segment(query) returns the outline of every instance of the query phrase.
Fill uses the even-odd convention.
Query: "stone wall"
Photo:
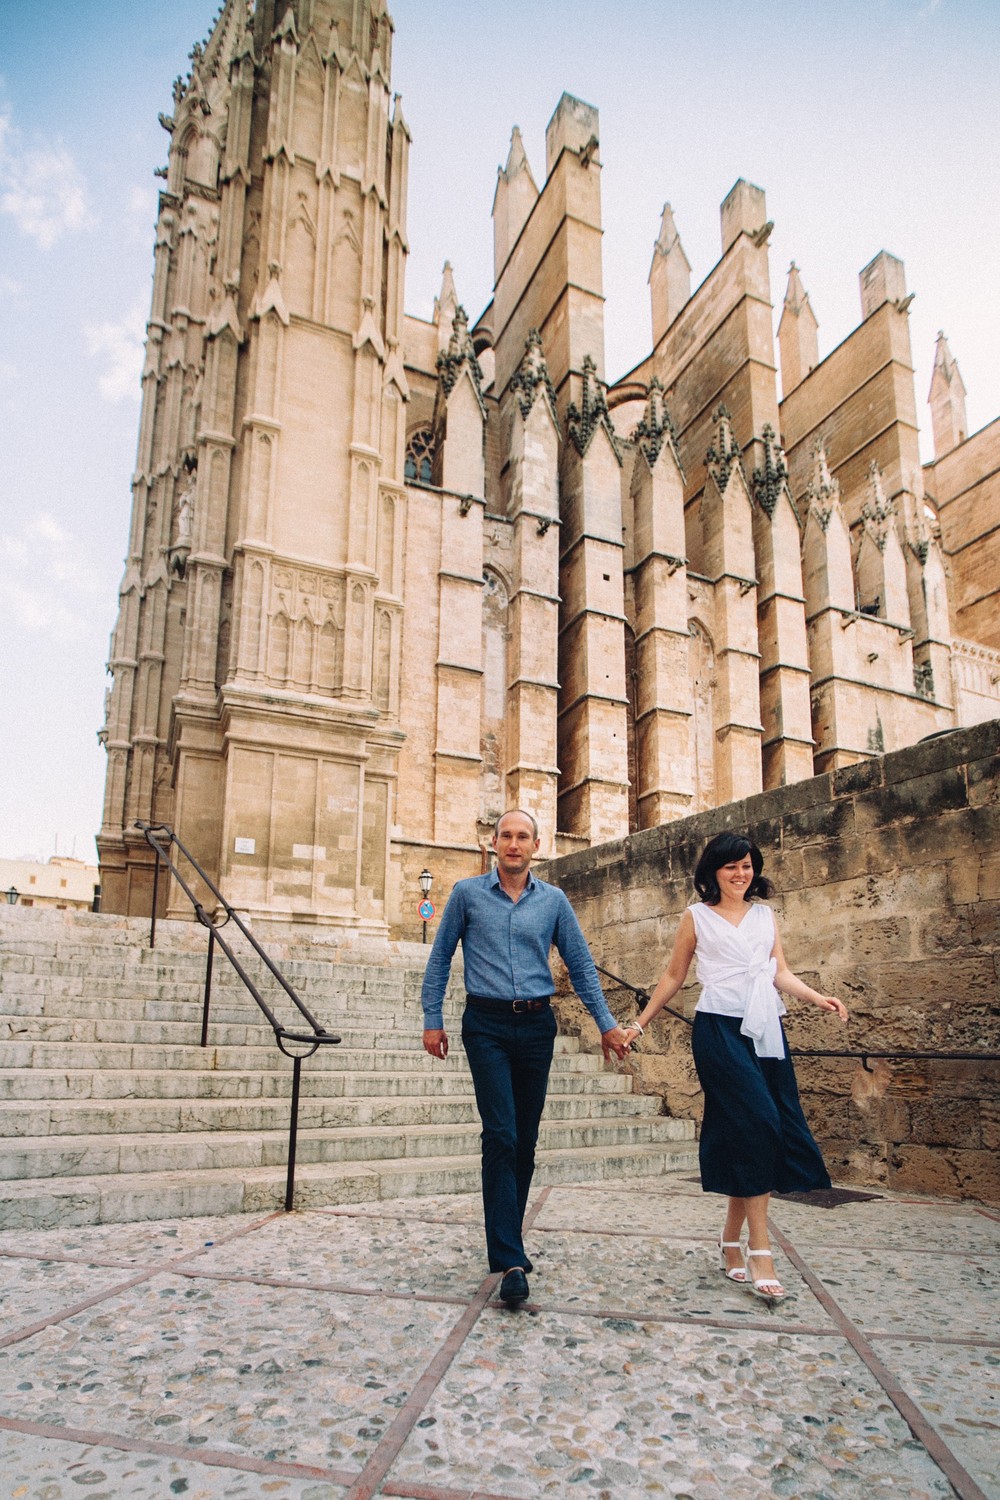
[[[953,589],[955,635],[1000,650],[1000,610],[997,606],[1000,553],[1000,530],[996,524],[1000,509],[1000,419],[995,420],[925,467],[925,488],[938,509],[943,547],[947,558]]]
[[[765,873],[775,882],[774,906],[790,967],[811,985],[843,997],[852,1014],[847,1029],[802,1002],[789,1001],[788,1034],[792,1047],[1000,1052],[1000,721],[994,720],[710,811],[552,862],[546,874],[568,893],[599,963],[632,983],[650,989],[667,961],[679,914],[694,896],[690,876],[704,842],[724,828],[748,830],[765,853]],[[835,1179],[902,1190],[1000,1199],[1000,1061],[879,1061],[867,1073],[856,1059],[800,1058],[797,1073],[804,1106]],[[660,1092],[670,1113],[698,1118],[702,1106],[685,1022],[668,1017],[655,1022],[628,1062],[640,1091]],[[610,1002],[623,1020],[636,1012],[627,992],[607,982]],[[699,992],[692,977],[674,1004],[690,1017]],[[579,1006],[566,1004],[563,1019],[567,1030],[579,1025]]]

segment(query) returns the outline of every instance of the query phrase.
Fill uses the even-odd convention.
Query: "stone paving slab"
[[[344,1205],[284,1214],[217,1216],[0,1234],[0,1500],[162,1500],[175,1494],[211,1500],[272,1496],[301,1500],[631,1500],[645,1495],[685,1500],[879,1500],[1000,1499],[1000,1214],[983,1206],[892,1196],[837,1204],[774,1201],[778,1268],[792,1295],[773,1308],[723,1278],[713,1251],[723,1202],[681,1175],[541,1187],[529,1207],[527,1245],[535,1263],[528,1305],[508,1311],[485,1272],[479,1193]]]
[[[851,1320],[862,1330],[964,1337],[998,1332],[1000,1272],[1000,1253],[975,1259],[953,1251],[943,1264],[941,1254],[915,1253],[898,1249],[853,1251],[826,1247],[814,1267],[819,1279]],[[948,1278],[947,1296],[940,1295],[941,1281]]]
[[[778,1255],[778,1270],[789,1296],[779,1304],[769,1304],[721,1275],[715,1241],[579,1232],[535,1234],[530,1241],[533,1262],[545,1279],[537,1283],[547,1305],[555,1303],[564,1311],[611,1309],[630,1316],[649,1314],[664,1318],[730,1319],[736,1322],[760,1321],[834,1330],[828,1313],[796,1271]]]
[[[256,1233],[217,1246],[198,1259],[198,1271],[213,1275],[250,1276],[260,1273],[261,1265],[280,1267],[282,1281],[311,1286],[335,1286],[401,1295],[431,1295],[466,1302],[474,1296],[484,1277],[482,1233],[479,1223],[470,1221],[464,1232],[443,1234],[440,1223],[407,1222],[405,1257],[400,1254],[400,1225],[387,1204],[378,1219],[363,1215],[327,1215],[325,1224],[317,1213],[277,1218]]]
[[[908,1342],[879,1339],[876,1350],[895,1375],[914,1396],[936,1431],[940,1434],[989,1495],[1000,1495],[1000,1352],[995,1341],[991,1349],[940,1343],[929,1346],[926,1342]],[[992,1337],[997,1340],[997,1311],[993,1308]]]
[[[214,1450],[303,1465],[362,1467],[434,1351],[456,1320],[454,1307],[373,1297],[361,1303],[346,1296],[237,1283],[193,1281],[158,1272],[146,1283],[0,1351],[0,1411],[23,1421],[186,1442],[198,1439]]]
[[[241,1214],[77,1226],[63,1226],[46,1230],[0,1230],[0,1254],[41,1255],[49,1254],[66,1259],[74,1258],[124,1266],[162,1264],[204,1249],[219,1242],[235,1238],[270,1221],[270,1214]]]
[[[84,1500],[173,1500],[174,1495],[189,1500],[287,1500],[342,1500],[347,1487],[311,1477],[297,1478],[270,1473],[263,1477],[257,1470],[241,1473],[229,1466],[215,1468],[202,1457],[196,1460],[170,1454],[150,1453],[139,1447],[136,1451],[12,1431],[3,1432],[0,1456],[0,1483],[10,1486],[0,1491],[6,1500],[59,1500],[63,1496],[74,1496]]]
[[[5,1260],[0,1263],[0,1329],[4,1338],[47,1318],[69,1306],[79,1304],[122,1283],[126,1276],[112,1268],[45,1260]]]
[[[447,1474],[449,1487],[477,1487],[518,1497],[606,1492],[615,1495],[709,1494],[752,1500],[764,1494],[800,1496],[950,1495],[949,1483],[917,1444],[864,1366],[821,1339],[800,1336],[792,1344],[775,1334],[714,1332],[619,1318],[585,1319],[542,1311],[534,1318],[497,1316],[478,1324],[401,1453],[397,1471],[402,1482],[435,1472]],[[548,1368],[550,1376],[540,1383],[537,1371]]]
[[[869,1202],[856,1201],[831,1211],[789,1200],[772,1199],[771,1220],[791,1234],[800,1245],[869,1245],[885,1256],[892,1249],[1000,1254],[996,1213],[973,1204],[928,1198],[911,1198],[888,1194]]]

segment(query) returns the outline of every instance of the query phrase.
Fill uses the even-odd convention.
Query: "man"
[[[446,1058],[449,1042],[443,1023],[442,1003],[456,946],[462,941],[466,1000],[461,1030],[482,1123],[482,1190],[490,1271],[503,1273],[499,1296],[507,1303],[520,1303],[528,1297],[526,1273],[532,1269],[523,1247],[522,1224],[534,1168],[535,1149],[557,1029],[550,1002],[554,986],[548,955],[553,943],[565,962],[576,991],[600,1029],[605,1057],[612,1051],[621,1058],[628,1051],[626,1037],[607,1007],[589,949],[569,901],[560,889],[532,876],[530,866],[540,844],[536,819],[522,810],[509,810],[498,819],[492,839],[497,865],[493,872],[457,882],[443,913],[423,981],[424,1048],[432,1057]]]

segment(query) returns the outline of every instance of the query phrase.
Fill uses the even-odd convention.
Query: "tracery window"
[[[404,476],[405,480],[425,484],[432,483],[433,447],[433,434],[430,426],[416,428],[409,437],[405,451]]]

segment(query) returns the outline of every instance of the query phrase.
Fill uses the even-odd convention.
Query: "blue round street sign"
[[[435,908],[432,902],[428,899],[424,899],[419,903],[418,910],[421,919],[426,922],[432,919],[435,913]]]

